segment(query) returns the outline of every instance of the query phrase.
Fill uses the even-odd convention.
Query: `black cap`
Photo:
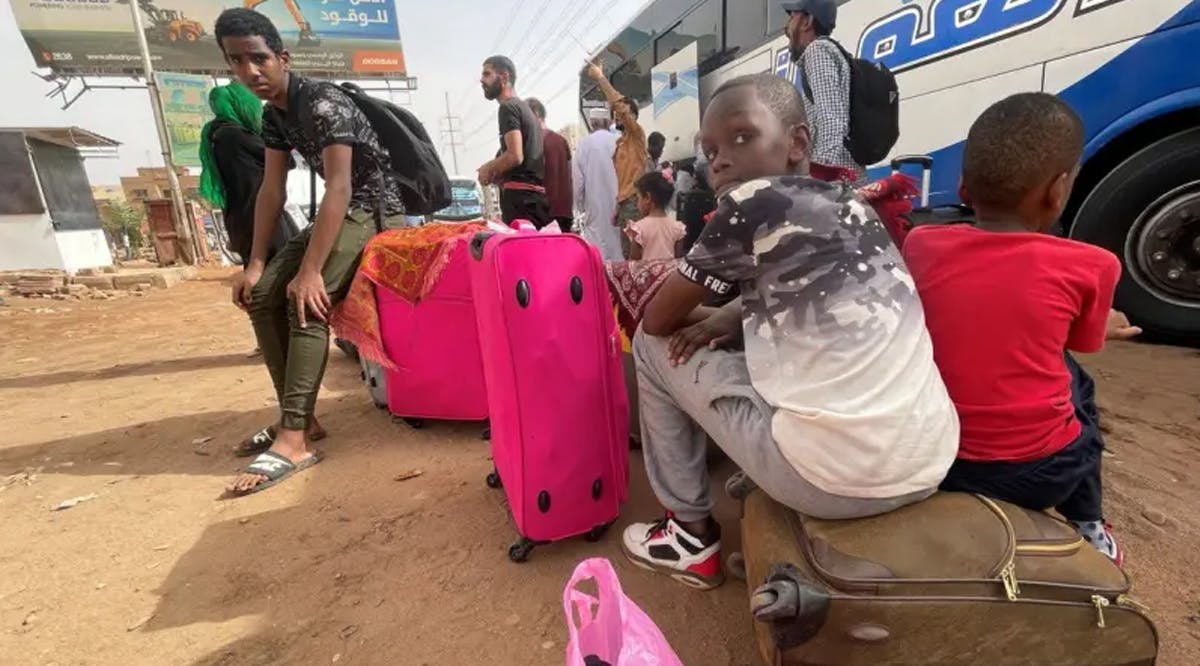
[[[781,4],[783,10],[788,13],[800,12],[810,14],[821,27],[830,32],[835,28],[837,15],[837,4],[835,0],[785,0]]]

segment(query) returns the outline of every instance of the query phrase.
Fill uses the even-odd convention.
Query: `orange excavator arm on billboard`
[[[284,4],[296,23],[300,30],[298,40],[298,46],[315,46],[320,44],[320,40],[313,31],[310,24],[301,12],[299,7],[295,0],[283,0]],[[244,0],[244,7],[247,9],[254,9],[269,0]]]

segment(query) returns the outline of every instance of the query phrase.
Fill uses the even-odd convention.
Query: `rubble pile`
[[[74,276],[60,270],[29,270],[0,272],[0,291],[13,296],[59,300],[106,300],[131,294],[140,295],[154,288],[169,288],[195,275],[195,268],[188,267],[124,270],[114,266],[99,268],[81,269]]]

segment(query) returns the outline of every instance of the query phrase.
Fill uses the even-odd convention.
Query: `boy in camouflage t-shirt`
[[[712,588],[721,582],[719,526],[714,522],[705,461],[705,432],[715,440],[753,482],[778,501],[808,515],[834,519],[868,516],[888,511],[932,495],[955,457],[959,433],[957,417],[934,362],[922,307],[910,276],[888,234],[872,210],[847,186],[808,178],[809,137],[802,102],[796,89],[781,78],[765,74],[736,78],[715,92],[703,121],[703,141],[720,204],[700,239],[648,306],[633,348],[638,367],[643,448],[650,483],[669,514],[658,522],[633,524],[624,532],[623,547],[630,560],[698,588]],[[736,284],[743,296],[722,309],[697,308],[707,294],[728,294]],[[745,351],[720,349],[742,336]]]

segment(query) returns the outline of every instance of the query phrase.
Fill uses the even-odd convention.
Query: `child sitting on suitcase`
[[[903,250],[924,305],[937,363],[959,414],[963,430],[957,458],[941,488],[979,493],[1037,510],[1055,508],[1074,524],[1086,540],[1119,564],[1123,554],[1104,521],[1101,500],[1101,453],[1104,447],[1097,421],[1093,382],[1067,351],[1097,352],[1108,338],[1128,338],[1140,332],[1120,314],[1110,310],[1120,270],[1119,260],[1108,250],[1044,233],[1058,220],[1070,196],[1083,148],[1084,127],[1073,109],[1055,97],[1044,93],[1022,93],[998,102],[984,112],[970,129],[965,147],[960,197],[977,211],[977,225],[921,226],[910,232]]]
[[[682,222],[678,221],[674,215],[668,215],[667,210],[674,195],[674,187],[661,172],[654,171],[644,174],[635,184],[638,208],[641,218],[629,224],[626,231],[631,241],[631,260],[654,260],[672,259],[678,257],[686,230]]]
[[[793,509],[824,519],[855,518],[883,513],[928,497],[942,480],[957,451],[959,431],[954,408],[935,366],[919,298],[887,231],[850,186],[809,179],[809,132],[803,102],[796,88],[782,78],[766,73],[735,78],[715,91],[703,119],[702,141],[720,206],[699,239],[647,306],[634,346],[639,386],[643,453],[651,487],[669,513],[657,522],[632,524],[623,534],[623,550],[633,562],[704,590],[721,584],[720,529],[711,516],[713,503],[706,463],[706,432],[765,493]],[[726,295],[739,285],[742,297],[719,309],[698,308],[708,294]],[[744,352],[729,349],[735,339],[744,337]]]

